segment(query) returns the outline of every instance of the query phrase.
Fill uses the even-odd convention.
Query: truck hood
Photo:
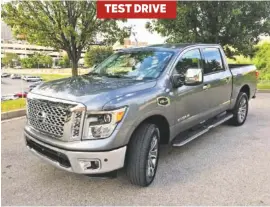
[[[156,80],[150,80],[140,81],[127,78],[114,78],[102,77],[86,75],[81,75],[83,76],[72,77],[43,83],[32,90],[31,93],[59,99],[78,102],[82,103],[87,106],[87,110],[101,110],[104,105],[111,100],[129,94],[139,91],[154,87],[156,84]]]

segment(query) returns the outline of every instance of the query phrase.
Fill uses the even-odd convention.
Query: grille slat
[[[63,136],[64,132],[64,128],[65,124],[69,119],[71,117],[71,113],[69,109],[75,106],[75,105],[70,104],[58,103],[45,100],[37,99],[28,99],[27,101],[28,119],[30,125],[36,129],[40,131],[57,137],[60,138]]]

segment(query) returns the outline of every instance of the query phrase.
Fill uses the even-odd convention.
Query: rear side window
[[[175,69],[177,73],[184,73],[190,68],[202,68],[202,60],[201,55],[199,49],[192,49],[194,50],[190,50],[183,54],[181,58],[178,62]]]
[[[218,48],[204,48],[202,51],[204,58],[204,74],[208,74],[221,71],[225,69],[224,68],[222,59],[220,51]]]

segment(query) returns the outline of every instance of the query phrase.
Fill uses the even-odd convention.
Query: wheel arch
[[[160,131],[160,143],[163,144],[168,144],[170,139],[170,130],[169,123],[166,117],[160,114],[153,114],[155,115],[151,115],[144,119],[139,122],[133,131],[131,135],[130,140],[133,136],[133,135],[139,127],[145,123],[151,123],[157,125]]]
[[[250,89],[249,85],[246,84],[242,86],[239,92],[239,93],[242,92],[247,94],[249,100],[250,98]]]

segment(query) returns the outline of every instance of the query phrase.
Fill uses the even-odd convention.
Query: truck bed
[[[228,64],[229,67],[231,71],[233,77],[233,81],[232,100],[234,100],[234,102],[237,98],[238,93],[239,95],[239,91],[243,85],[247,85],[249,89],[249,98],[253,97],[256,92],[257,84],[256,72],[256,68],[255,65],[249,64]]]

